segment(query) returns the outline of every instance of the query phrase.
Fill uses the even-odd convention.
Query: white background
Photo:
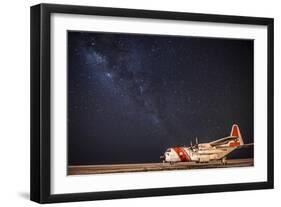
[[[185,0],[165,0],[155,1],[149,0],[143,0],[139,1],[129,0],[85,1],[87,0],[73,1],[17,1],[11,1],[1,2],[1,6],[0,19],[1,23],[0,44],[0,101],[0,137],[1,141],[0,150],[0,159],[1,163],[0,174],[0,206],[33,206],[38,205],[28,200],[29,192],[29,97],[29,7],[40,2],[56,3],[79,4],[97,6],[125,7],[130,8],[164,10],[207,13],[229,14],[235,15],[275,17],[275,106],[281,105],[280,91],[281,87],[280,60],[276,58],[281,56],[280,48],[281,44],[280,38],[281,34],[281,15],[280,11],[281,5],[276,1],[256,1],[234,0],[229,1],[221,0],[208,0],[204,1],[200,0],[191,1]],[[163,197],[128,199],[109,201],[102,201],[75,203],[56,204],[52,206],[90,206],[94,205],[99,206],[142,206],[146,205],[169,206],[178,205],[201,206],[208,205],[212,206],[263,205],[270,205],[281,201],[280,197],[281,189],[280,170],[281,164],[277,162],[281,159],[281,153],[279,147],[281,143],[279,138],[281,134],[279,124],[281,120],[280,108],[275,108],[275,190],[246,191],[242,192],[218,193]]]

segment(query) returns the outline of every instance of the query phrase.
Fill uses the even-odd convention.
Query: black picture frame
[[[251,190],[260,189],[272,189],[274,186],[274,169],[273,122],[274,118],[273,112],[274,74],[273,70],[274,20],[269,18],[221,15],[188,13],[146,10],[125,9],[66,5],[44,4],[40,4],[31,7],[31,35],[30,39],[31,43],[31,141],[31,150],[30,199],[36,202],[45,203],[96,200],[140,197],[203,193],[231,191]],[[82,193],[66,194],[51,194],[51,182],[50,171],[51,167],[50,152],[51,147],[50,138],[51,117],[50,116],[50,101],[51,97],[50,82],[51,78],[50,69],[50,33],[51,29],[50,24],[50,15],[53,13],[60,13],[75,14],[141,18],[175,20],[201,22],[242,24],[267,26],[267,41],[268,45],[267,50],[267,67],[268,81],[267,90],[268,94],[267,101],[268,107],[267,111],[268,115],[267,126],[268,130],[267,139],[267,182],[255,182],[232,184],[206,185],[202,186],[182,187],[174,187],[145,189]]]

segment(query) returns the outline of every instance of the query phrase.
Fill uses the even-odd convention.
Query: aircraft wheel
[[[225,165],[227,164],[226,157],[222,158],[222,164]]]

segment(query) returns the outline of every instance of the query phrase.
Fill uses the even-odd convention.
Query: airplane
[[[204,143],[198,144],[198,140],[196,136],[196,144],[193,146],[191,141],[190,147],[175,147],[169,148],[165,151],[164,155],[160,156],[160,160],[164,163],[168,163],[173,164],[179,162],[189,162],[206,163],[215,160],[221,160],[222,164],[227,164],[226,159],[228,154],[237,149],[253,146],[254,143],[244,144],[243,139],[241,135],[239,127],[237,124],[233,124],[231,131],[230,136],[225,137],[208,143]]]

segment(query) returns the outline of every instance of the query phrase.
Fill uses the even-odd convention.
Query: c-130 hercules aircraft
[[[192,146],[192,141],[190,147],[176,147],[168,148],[164,154],[160,158],[163,162],[167,162],[171,164],[178,162],[193,162],[204,163],[209,162],[213,160],[221,160],[222,164],[226,164],[226,159],[228,154],[237,149],[244,148],[254,145],[252,144],[254,143],[244,144],[239,128],[237,124],[233,124],[230,136],[225,137],[208,143],[204,143],[198,144],[198,140],[196,137],[196,144]]]

